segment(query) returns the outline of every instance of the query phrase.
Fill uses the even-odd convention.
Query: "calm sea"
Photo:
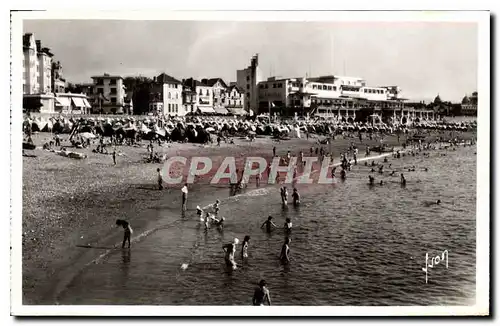
[[[454,151],[433,151],[428,158],[421,156],[388,159],[397,172],[394,176],[374,174],[376,181],[385,180],[384,186],[368,187],[369,166],[358,165],[349,173],[347,181],[329,185],[298,185],[303,200],[299,208],[281,206],[277,186],[255,189],[251,184],[245,194],[228,198],[227,191],[214,193],[199,202],[205,206],[215,197],[222,199],[221,213],[227,220],[224,233],[212,228],[206,233],[192,210],[182,220],[177,212],[161,211],[163,218],[152,226],[149,233],[133,243],[131,250],[96,251],[96,256],[103,254],[99,260],[81,271],[58,297],[58,304],[88,304],[213,305],[249,305],[257,283],[261,278],[267,281],[274,305],[467,305],[475,303],[476,219],[476,147],[461,148]],[[277,259],[285,236],[282,229],[268,234],[259,228],[269,214],[274,216],[274,222],[281,227],[288,216],[294,224],[291,236],[291,263],[283,267]],[[225,266],[222,246],[236,237],[242,240],[246,234],[251,236],[248,261],[242,262],[238,248],[236,261],[241,266],[233,272]],[[429,270],[427,285],[424,272],[426,252],[430,257],[439,255],[445,250],[449,251],[448,266],[443,262]],[[403,170],[407,180],[406,188],[399,185],[399,173]],[[426,205],[438,199],[442,201],[441,205]],[[407,172],[409,166],[415,166],[415,172]],[[181,264],[189,264],[186,270],[181,269]]]

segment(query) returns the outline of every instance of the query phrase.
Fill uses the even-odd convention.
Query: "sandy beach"
[[[95,258],[95,251],[82,249],[78,246],[103,247],[112,247],[121,241],[122,233],[115,227],[115,219],[126,218],[138,234],[159,217],[155,212],[155,208],[160,207],[180,211],[180,185],[168,186],[162,191],[158,191],[156,183],[156,169],[162,165],[142,162],[147,153],[146,141],[140,147],[118,146],[117,166],[113,165],[112,155],[92,153],[90,149],[68,149],[86,153],[89,158],[82,160],[74,160],[40,149],[26,152],[37,156],[23,158],[23,304],[53,304],[53,296],[64,279],[69,277]],[[190,158],[194,156],[209,156],[215,165],[227,156],[241,157],[260,156],[269,160],[272,156],[272,147],[276,147],[278,155],[284,156],[288,150],[295,155],[301,150],[308,157],[310,147],[322,146],[326,151],[332,151],[337,162],[340,154],[353,142],[360,150],[360,157],[364,156],[364,147],[377,145],[377,141],[365,138],[362,143],[356,138],[345,138],[338,135],[331,145],[317,145],[318,138],[285,140],[278,143],[269,138],[257,138],[253,143],[243,139],[234,139],[235,144],[209,145],[170,143],[155,149],[161,154]],[[196,206],[201,203],[213,201],[221,190],[227,189],[227,185],[209,185],[204,178],[199,178],[196,183],[190,186],[187,215],[193,215]],[[41,146],[51,135],[47,133],[38,133],[33,139],[36,145]],[[384,143],[391,147],[400,145],[396,136],[385,136]],[[471,133],[454,133],[458,137],[470,139]],[[439,136],[447,137],[449,133],[434,133],[428,139]],[[63,138],[63,145],[69,144]]]

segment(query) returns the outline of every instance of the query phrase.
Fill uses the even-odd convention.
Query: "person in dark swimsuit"
[[[263,226],[266,226],[266,230],[269,234],[272,230],[272,226],[274,226],[276,229],[277,227],[272,221],[273,216],[269,216],[267,220],[262,224],[261,229],[265,227]]]
[[[268,289],[266,288],[267,284],[264,279],[259,282],[259,287],[255,290],[252,302],[254,306],[262,306],[265,304],[266,300],[267,302],[270,307],[271,303],[270,294]]]
[[[125,244],[128,240],[128,248],[130,248],[130,240],[132,232],[133,232],[131,228],[129,223],[127,221],[119,219],[116,220],[116,225],[118,226],[122,226],[124,230],[124,237],[122,245],[122,248],[126,247],[125,246]]]
[[[286,218],[286,221],[284,225],[284,229],[286,233],[290,233],[292,229],[292,223],[290,218]]]
[[[245,236],[242,244],[241,256],[243,260],[244,259],[248,258],[248,248],[249,244],[250,236],[246,235],[248,236]]]
[[[293,203],[294,206],[298,206],[300,203],[300,196],[296,188],[294,188],[293,191],[292,195]]]

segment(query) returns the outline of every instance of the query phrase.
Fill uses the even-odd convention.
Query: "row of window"
[[[377,94],[384,94],[384,91],[379,89],[366,89],[365,87],[364,92],[364,93]]]
[[[329,85],[313,84],[312,87],[313,90],[320,90],[337,91],[337,87],[335,86]]]
[[[171,113],[178,113],[178,104],[168,104],[168,112]]]
[[[281,83],[273,83],[272,86],[272,88],[282,88],[283,86],[283,84]],[[260,84],[259,87],[261,89],[268,89],[270,84],[266,84],[268,83],[264,84]]]

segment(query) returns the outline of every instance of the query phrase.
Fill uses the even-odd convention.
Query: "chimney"
[[[37,40],[35,41],[36,45],[37,51],[41,51],[41,40]]]

